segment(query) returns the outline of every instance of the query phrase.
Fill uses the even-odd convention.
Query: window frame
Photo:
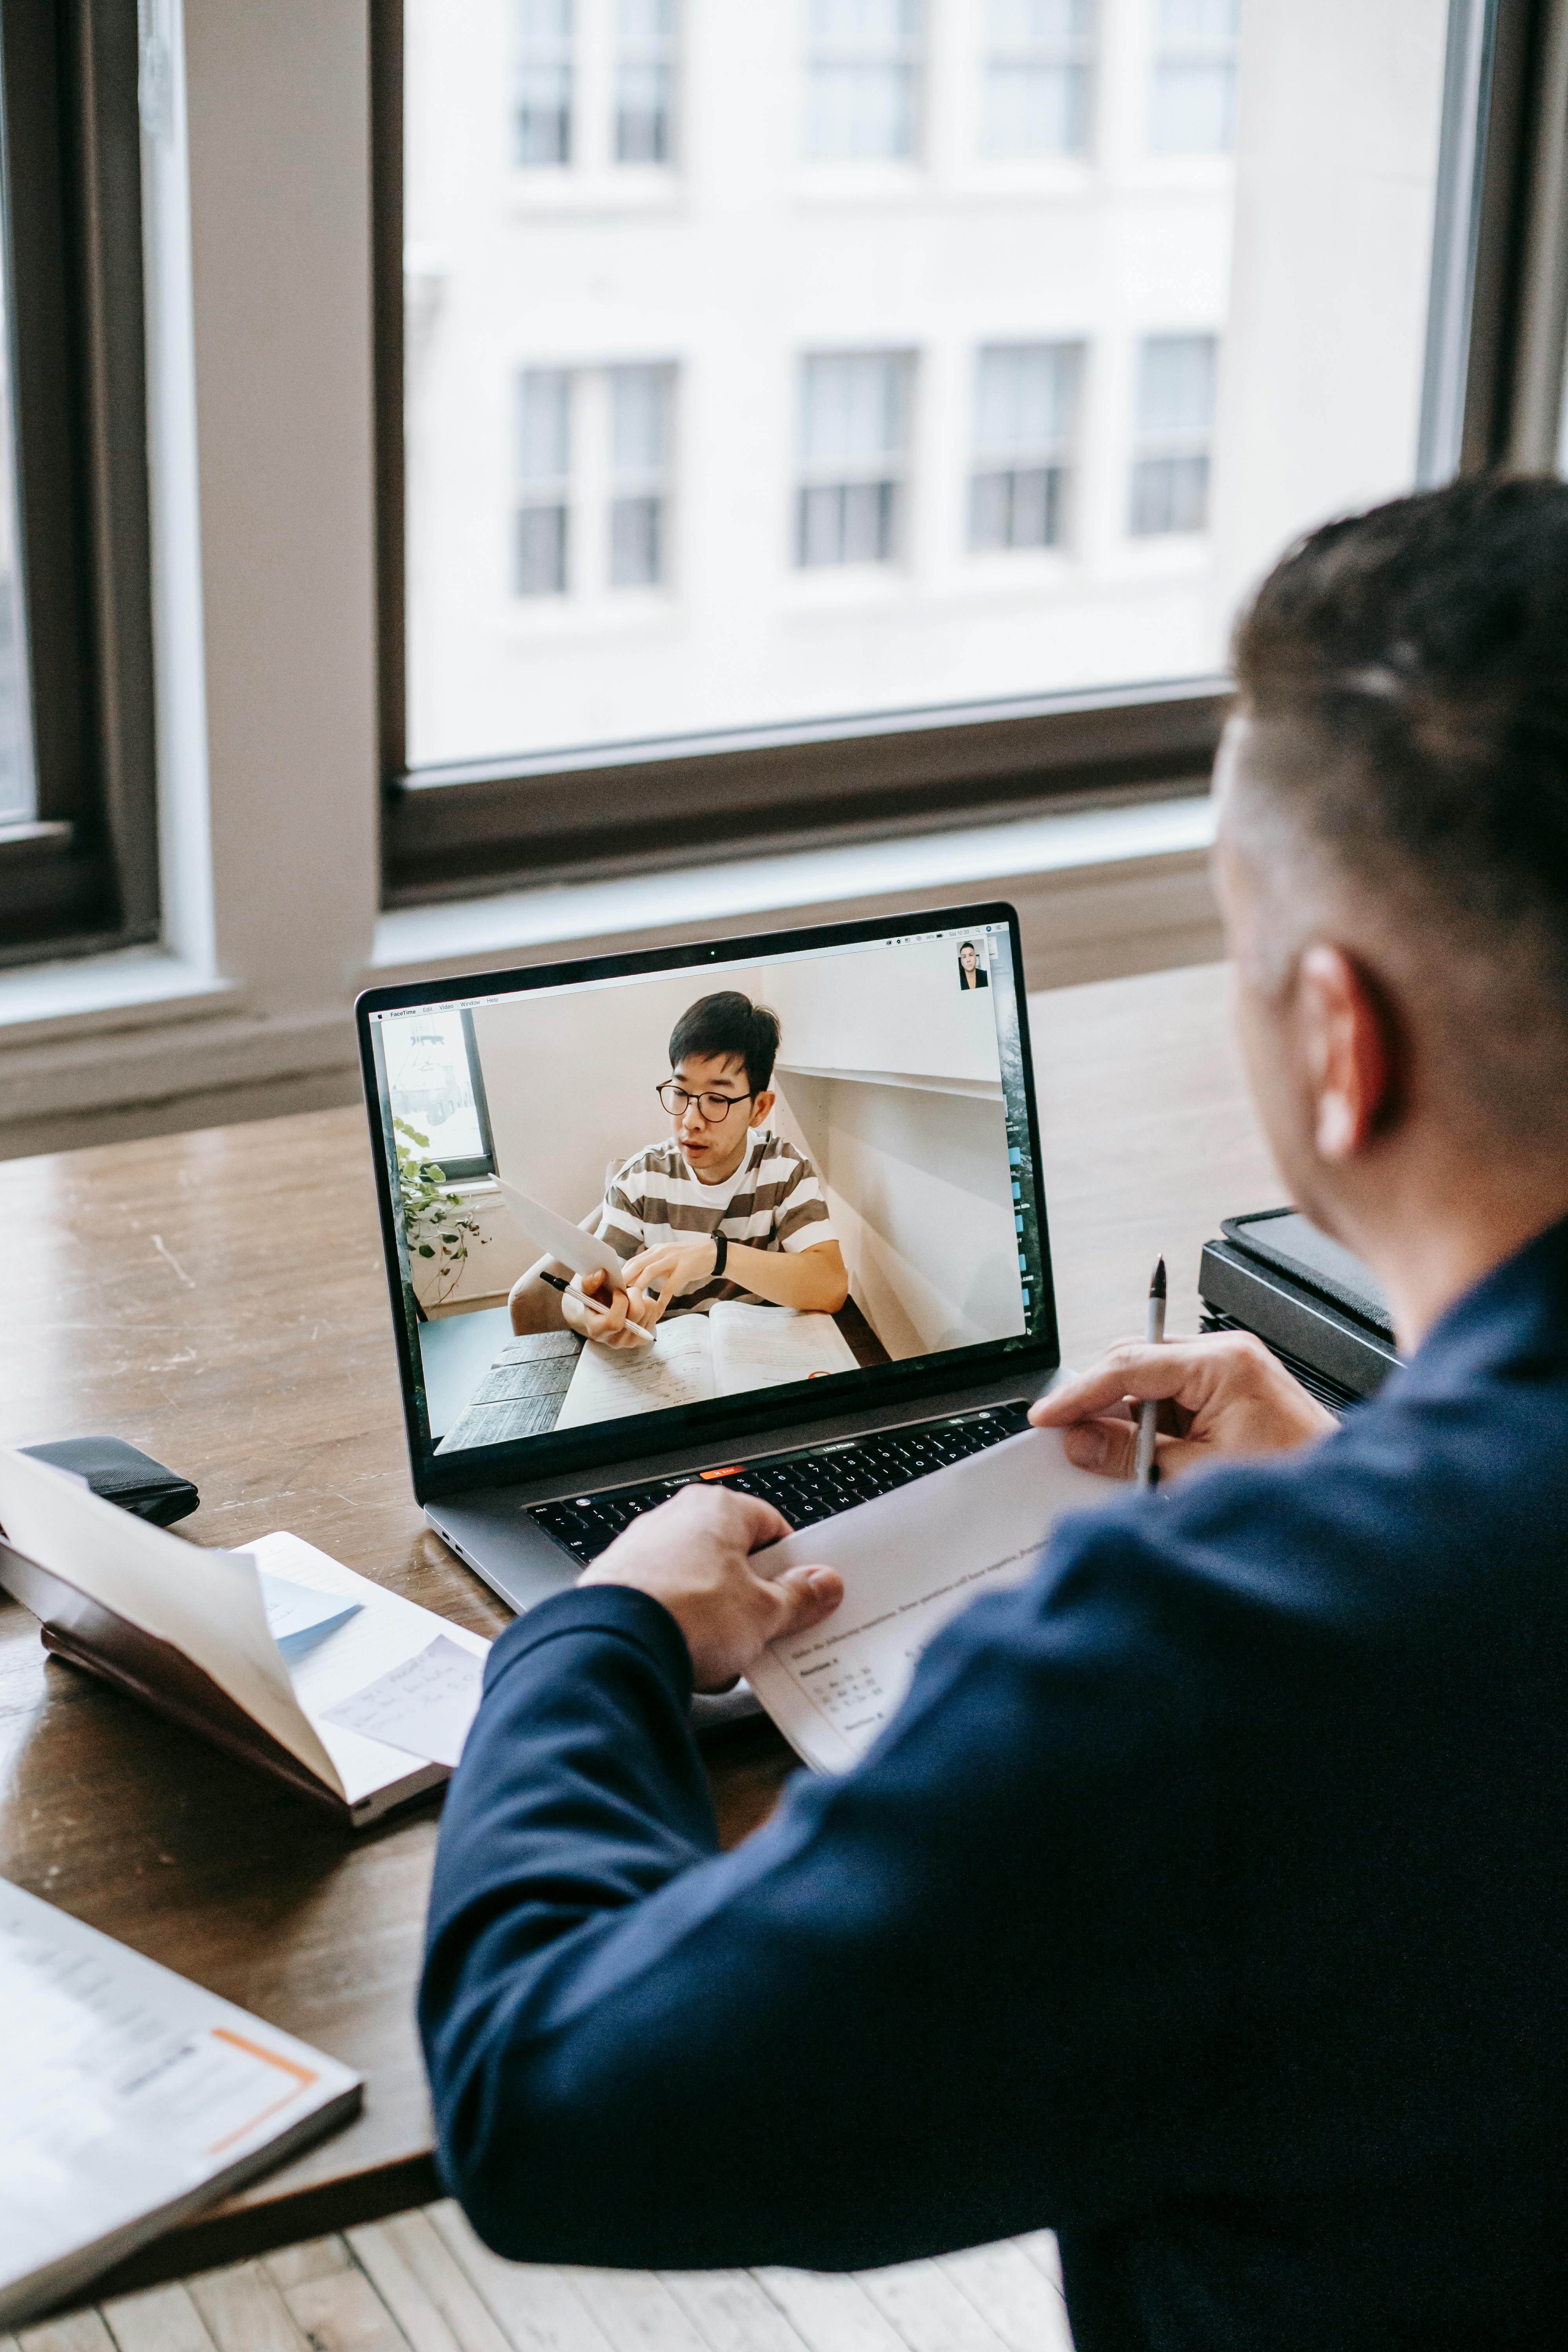
[[[19,566],[37,797],[33,821],[0,826],[0,966],[152,940],[159,931],[150,524],[147,463],[137,12],[113,0],[10,0],[0,17],[0,99],[16,413]]]
[[[481,1061],[478,1048],[471,1010],[466,1005],[458,1008],[475,1110],[482,1149],[479,1155],[458,1160],[438,1158],[432,1150],[421,1165],[439,1167],[444,1183],[453,1187],[482,1183],[494,1179],[497,1173],[495,1151]],[[392,1094],[388,1084],[388,1103]]]
[[[1224,676],[865,715],[828,714],[816,722],[519,755],[411,770],[406,761],[403,437],[403,7],[395,0],[372,12],[383,901],[388,908],[489,894],[523,885],[970,824],[1069,806],[1188,793],[1207,781],[1231,683]],[[1474,231],[1479,259],[1459,319],[1444,327],[1468,424],[1453,460],[1460,471],[1499,461],[1518,445],[1516,383],[1531,352],[1543,341],[1531,258],[1561,215],[1559,245],[1568,245],[1568,213],[1559,183],[1541,189],[1554,82],[1529,68],[1562,28],[1568,0],[1449,0],[1454,11],[1479,7],[1490,25],[1494,65],[1482,88],[1456,100],[1451,74],[1440,166],[1435,286],[1456,242]],[[1446,122],[1455,105],[1479,109],[1487,136],[1468,152]],[[1561,394],[1563,337],[1546,368]]]

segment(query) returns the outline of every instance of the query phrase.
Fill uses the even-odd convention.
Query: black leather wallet
[[[200,1496],[195,1485],[122,1440],[108,1435],[91,1435],[25,1447],[21,1451],[83,1477],[93,1493],[159,1526],[166,1526],[197,1509]]]

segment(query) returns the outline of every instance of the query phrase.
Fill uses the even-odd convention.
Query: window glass
[[[674,0],[616,0],[616,160],[622,164],[667,164],[672,153]]]
[[[982,121],[983,152],[1002,159],[1080,152],[1087,142],[1090,8],[1089,0],[986,0],[986,52]]]
[[[384,1026],[388,1096],[394,1118],[414,1131],[399,1133],[398,1141],[424,1160],[438,1164],[447,1174],[479,1172],[476,1164],[490,1160],[488,1123],[475,1080],[470,1028],[460,1009],[450,1005],[422,1009],[388,1019]]]
[[[565,165],[572,160],[573,47],[573,0],[519,0],[519,46],[516,107],[516,163],[524,167]]]
[[[808,357],[803,368],[801,401],[801,485],[798,496],[797,562],[803,568],[892,562],[900,551],[899,497],[903,457],[906,362],[900,355],[864,354]]]
[[[1155,68],[1151,142],[1157,153],[1220,153],[1232,147],[1237,0],[1159,0],[1159,43]]]
[[[558,371],[530,371],[521,377],[520,390],[520,489],[517,544],[517,591],[526,596],[562,594],[566,591],[569,523],[572,378]]]
[[[0,275],[0,824],[28,819],[35,814],[36,801],[31,753],[27,680],[20,574],[15,443],[10,386],[10,291],[4,274]],[[0,239],[0,273],[7,268],[4,239]]]
[[[668,473],[669,388],[668,372],[658,367],[621,367],[611,373],[611,585],[618,588],[658,586],[666,577],[668,489]]]
[[[1401,0],[1397,43],[1376,9],[1237,8],[1225,0],[487,0],[454,38],[449,0],[405,0],[405,150],[407,748],[415,770],[781,729],[1188,679],[1222,668],[1235,604],[1279,549],[1316,519],[1410,488],[1416,467],[1447,0]],[[524,58],[558,75],[533,142],[552,167],[520,170],[518,75]]]
[[[988,347],[979,356],[976,399],[975,467],[971,483],[970,546],[977,551],[1060,545],[1066,538],[1071,437],[1075,426],[1079,352],[1075,345]]]
[[[809,46],[806,96],[806,152],[818,161],[855,162],[909,159],[915,151],[920,0],[808,0]]]
[[[1213,337],[1184,335],[1148,338],[1142,346],[1137,409],[1137,455],[1132,471],[1131,530],[1142,537],[1204,531],[1207,522],[1216,352]]]

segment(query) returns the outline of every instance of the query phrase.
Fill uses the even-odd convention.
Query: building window
[[[1237,0],[1158,0],[1158,39],[1155,62],[1151,145],[1157,153],[1216,153],[1229,151],[1233,142]]]
[[[529,370],[520,378],[519,457],[515,588],[521,597],[594,595],[605,591],[664,585],[669,570],[673,391],[671,371],[661,365],[634,364],[591,371]]]
[[[1074,344],[994,346],[981,351],[977,371],[974,461],[971,480],[970,547],[976,551],[1060,546],[1067,538],[1072,446],[1075,432],[1082,352]]]
[[[519,45],[516,108],[516,162],[524,168],[565,166],[573,161],[574,33],[574,0],[519,0]]]
[[[516,545],[516,588],[520,596],[563,595],[567,590],[572,443],[572,378],[563,371],[525,372],[521,380],[519,431],[520,482]]]
[[[610,585],[618,588],[658,586],[666,581],[668,558],[670,382],[668,369],[636,365],[615,369],[609,373],[611,468],[610,532]]]
[[[986,0],[986,43],[982,131],[983,152],[995,158],[1021,158],[1080,153],[1087,146],[1091,20],[1090,0]]]
[[[893,562],[903,546],[909,362],[898,354],[812,356],[805,362],[801,398],[801,479],[797,496],[796,562],[805,568]]]
[[[1142,344],[1138,388],[1136,454],[1132,472],[1131,528],[1135,537],[1203,531],[1207,527],[1210,462],[1217,344],[1213,335],[1174,335],[1148,338]]]
[[[921,0],[806,0],[808,34],[805,147],[814,161],[843,162],[908,159],[915,154],[919,102]]]
[[[617,164],[660,165],[669,163],[673,150],[672,125],[674,77],[675,0],[616,0],[615,152]]]

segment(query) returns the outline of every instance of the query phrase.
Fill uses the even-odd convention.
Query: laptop
[[[356,1009],[413,1484],[431,1528],[514,1611],[564,1588],[633,1519],[693,1481],[728,1485],[772,1502],[802,1527],[1016,1433],[1059,1360],[1017,916],[999,903],[653,950],[365,992]],[[555,1253],[578,1234],[627,1274],[626,1283]],[[646,1248],[669,1249],[668,1281],[631,1265]]]

